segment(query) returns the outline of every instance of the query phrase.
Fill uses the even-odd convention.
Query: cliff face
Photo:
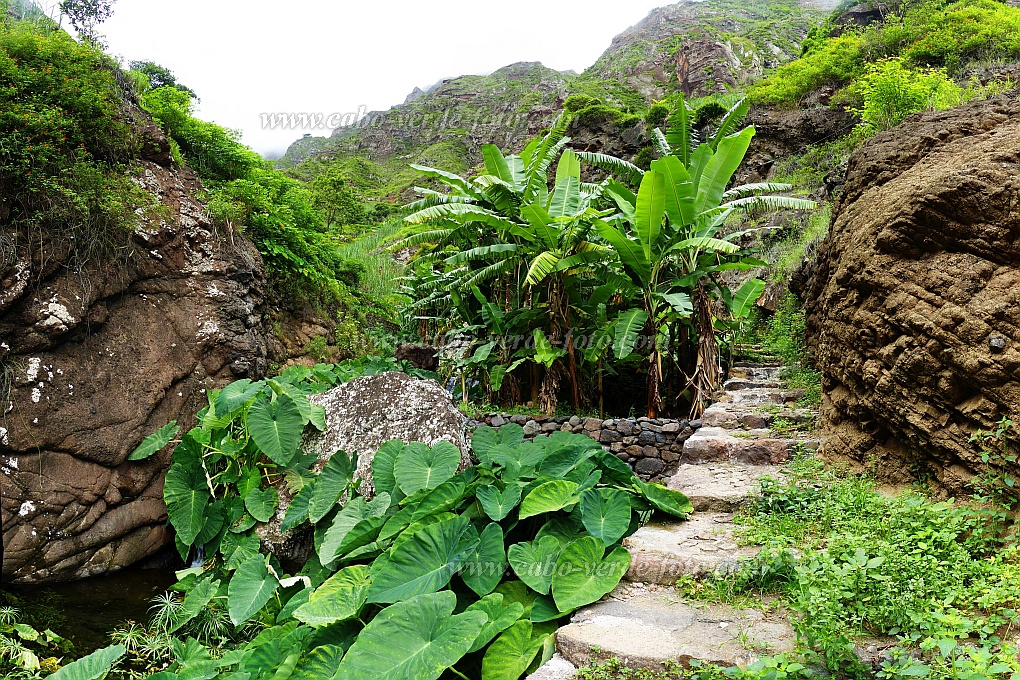
[[[413,186],[419,175],[407,167],[410,163],[430,165],[461,174],[481,163],[480,146],[490,142],[514,153],[557,118],[569,94],[587,94],[619,109],[636,111],[669,94],[680,92],[697,97],[745,86],[761,77],[763,70],[796,58],[808,30],[825,16],[825,8],[834,0],[820,0],[821,7],[792,0],[773,0],[750,4],[727,0],[706,0],[702,2],[684,2],[654,10],[646,19],[617,36],[599,60],[581,75],[555,72],[538,63],[517,63],[485,76],[466,76],[445,80],[425,91],[416,88],[403,104],[384,112],[372,112],[357,125],[336,130],[330,138],[313,137],[297,140],[277,165],[304,177],[313,176],[318,160],[337,160],[347,165],[353,180],[368,197],[398,198]],[[593,138],[602,134],[603,120],[571,130],[571,137]]]
[[[835,208],[831,234],[822,247],[807,298],[809,340],[823,376],[826,456],[867,468],[883,478],[905,483],[924,473],[950,492],[962,491],[974,475],[987,470],[980,448],[967,440],[978,430],[990,431],[1001,418],[1020,421],[1020,195],[1020,101],[1002,98],[911,118],[897,128],[877,135],[851,157],[844,191]]]
[[[162,496],[169,449],[141,463],[125,460],[146,435],[174,419],[186,430],[193,425],[194,415],[207,401],[206,392],[242,377],[260,377],[266,369],[269,331],[265,322],[264,265],[255,247],[242,236],[217,233],[198,197],[202,185],[190,171],[173,165],[166,139],[141,111],[127,107],[144,147],[129,170],[134,181],[153,201],[115,258],[93,258],[82,266],[73,249],[38,233],[32,241],[0,227],[0,348],[0,484],[4,544],[3,574],[19,582],[39,582],[83,577],[122,568],[156,552],[171,541]]]

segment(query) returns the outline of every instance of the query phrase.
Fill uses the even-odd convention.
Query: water
[[[163,592],[176,581],[173,570],[137,569],[124,570],[111,575],[80,581],[39,586],[4,586],[3,598],[22,612],[21,621],[41,630],[49,628],[59,635],[73,642],[75,655],[83,655],[110,644],[109,633],[129,620],[144,624],[148,621],[152,598]]]

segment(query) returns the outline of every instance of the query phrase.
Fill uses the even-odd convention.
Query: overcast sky
[[[670,0],[519,0],[511,3],[480,0],[366,0],[334,2],[323,0],[116,0],[114,17],[102,27],[112,53],[127,60],[151,60],[168,67],[201,97],[200,117],[243,132],[244,141],[262,154],[280,153],[305,131],[261,130],[261,113],[282,112],[348,113],[363,105],[369,110],[384,110],[402,102],[415,86],[424,88],[445,77],[488,72],[517,61],[540,61],[553,69],[582,71],[597,59],[615,35],[644,18],[651,9]]]

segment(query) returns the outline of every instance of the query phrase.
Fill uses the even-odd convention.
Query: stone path
[[[732,606],[685,602],[671,585],[684,575],[700,578],[737,569],[741,560],[756,556],[759,548],[738,546],[733,515],[759,497],[761,477],[783,478],[783,466],[798,448],[815,451],[821,444],[812,430],[818,414],[796,406],[804,391],[786,389],[776,366],[736,364],[717,402],[706,410],[699,428],[684,444],[680,467],[666,485],[687,495],[696,509],[687,521],[654,521],[623,541],[633,561],[622,585],[600,602],[577,612],[557,634],[557,656],[531,676],[532,680],[564,680],[573,676],[576,668],[597,660],[616,658],[631,668],[661,669],[668,659],[685,665],[693,660],[724,665],[745,665],[764,655],[791,650],[795,635],[782,613],[737,609]]]

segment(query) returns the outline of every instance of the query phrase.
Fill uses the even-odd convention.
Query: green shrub
[[[583,109],[603,104],[603,102],[597,98],[586,94],[571,94],[565,101],[563,107],[567,112],[574,113]]]
[[[869,65],[863,75],[843,91],[843,97],[855,103],[854,109],[870,132],[885,130],[899,124],[909,115],[925,111],[946,109],[959,104],[966,98],[966,92],[948,77],[944,71],[907,68],[902,59],[885,59]]]
[[[582,109],[575,114],[574,120],[578,123],[585,125],[594,126],[607,122],[613,123],[622,127],[628,126],[640,120],[639,116],[633,114],[629,114],[613,107],[601,104],[596,104]]]
[[[799,59],[779,67],[775,72],[763,81],[751,87],[748,92],[749,99],[755,103],[764,104],[795,104],[801,101],[805,96],[823,86],[840,87],[850,82],[860,74],[864,67],[863,51],[867,43],[863,36],[853,33],[847,33],[839,37],[823,41],[816,48]]]
[[[663,126],[668,120],[671,110],[665,103],[657,102],[651,106],[645,117],[646,122],[651,126],[656,127]]]

